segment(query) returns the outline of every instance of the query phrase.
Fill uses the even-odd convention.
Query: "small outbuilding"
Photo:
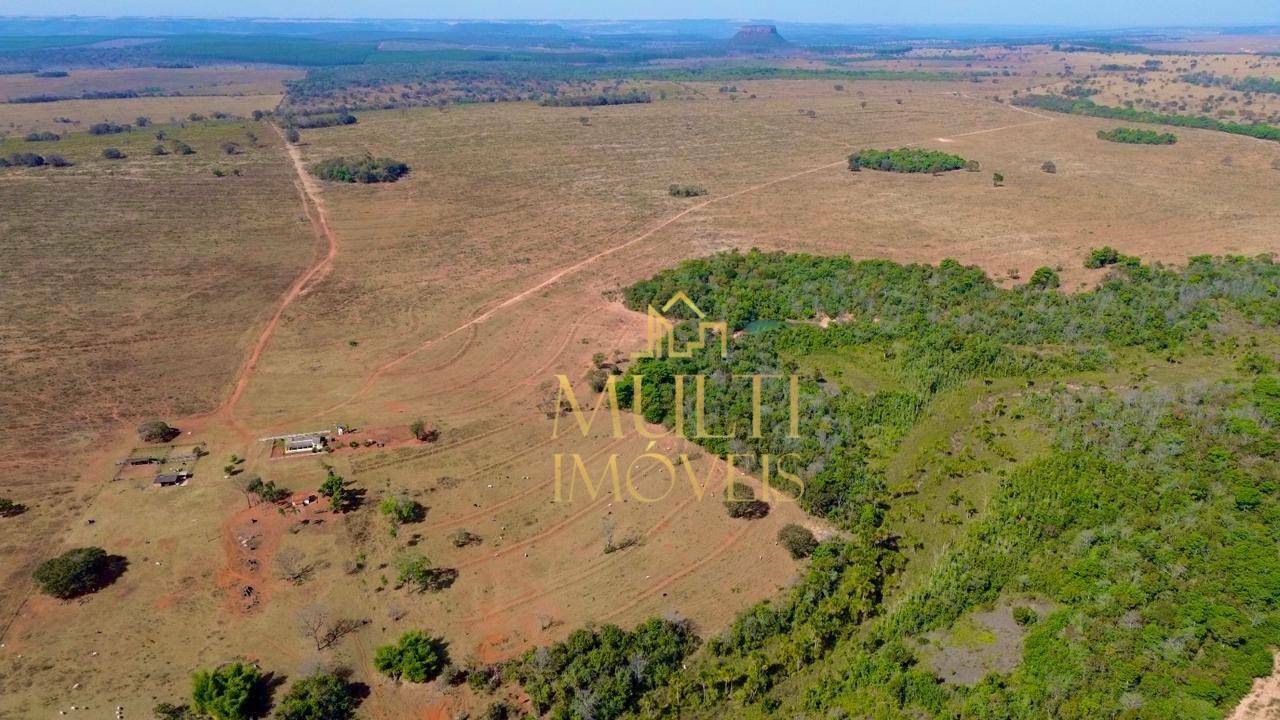
[[[304,453],[322,452],[325,448],[325,439],[323,435],[316,434],[314,435],[303,435],[291,437],[285,441],[285,455]]]
[[[185,481],[187,475],[180,473],[163,473],[156,476],[153,482],[154,485],[165,487],[178,485]]]

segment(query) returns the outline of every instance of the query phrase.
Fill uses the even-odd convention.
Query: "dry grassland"
[[[145,116],[158,123],[179,122],[186,120],[192,113],[208,116],[220,112],[239,117],[249,117],[255,110],[272,111],[283,95],[274,94],[234,96],[218,95],[178,97],[144,97],[108,100],[70,100],[45,103],[14,103],[0,104],[0,127],[5,134],[18,138],[32,131],[51,131],[56,133],[83,132],[93,123],[108,122],[131,124],[140,116]],[[59,122],[57,118],[68,118],[72,123]]]
[[[152,67],[97,69],[77,69],[69,71],[68,77],[42,78],[29,73],[0,75],[0,99],[38,95],[77,96],[85,92],[140,91],[149,89],[168,95],[197,96],[278,95],[285,81],[303,77],[304,72],[291,68],[228,65],[187,68],[156,68]]]
[[[147,415],[180,416],[213,410],[245,353],[249,331],[312,255],[315,239],[298,209],[292,175],[275,132],[258,123],[226,122],[163,129],[194,147],[196,155],[153,157],[151,131],[100,137],[76,135],[57,143],[40,143],[39,152],[60,152],[76,164],[69,168],[6,169],[0,176],[0,247],[6,261],[0,269],[0,390],[8,430],[0,441],[0,467],[6,494],[30,507],[28,513],[1,523],[4,582],[0,587],[4,628],[27,589],[32,561],[60,544],[61,527],[88,511],[87,501],[114,472],[111,464],[131,439],[128,427]],[[101,159],[101,149],[121,146],[130,157],[119,161]],[[244,151],[233,157],[222,154],[221,143],[238,142]],[[213,177],[213,166],[240,170],[240,176]],[[19,146],[12,139],[2,147],[5,155]],[[257,145],[250,142],[245,131],[258,135]]]

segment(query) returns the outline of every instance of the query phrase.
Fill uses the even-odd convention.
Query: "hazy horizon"
[[[0,0],[0,17],[67,18],[155,18],[341,21],[369,20],[597,21],[658,21],[707,20],[864,25],[990,25],[1069,28],[1216,27],[1227,25],[1280,25],[1280,0],[1239,0],[1228,7],[1216,7],[1194,0],[1168,0],[1158,3],[1052,0],[1033,5],[1013,0],[993,0],[977,3],[960,0],[908,0],[841,7],[816,0],[778,2],[771,0],[713,0],[693,3],[674,0],[652,0],[639,12],[634,3],[609,0],[588,3],[569,0],[542,0],[532,3],[503,0],[478,0],[466,3],[411,3],[400,0],[374,0],[357,4],[332,0],[316,0],[304,3],[291,0],[231,0],[189,8],[155,0],[124,0],[108,3],[85,0],[54,0],[36,5]]]

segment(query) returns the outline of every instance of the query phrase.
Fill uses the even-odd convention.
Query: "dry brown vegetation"
[[[256,123],[220,123],[190,133],[196,156],[152,158],[136,151],[120,165],[91,158],[121,136],[67,140],[73,169],[0,170],[6,213],[0,218],[4,378],[0,395],[14,411],[2,445],[6,486],[33,511],[0,524],[14,576],[5,586],[0,624],[16,616],[0,651],[0,714],[37,715],[71,703],[97,708],[123,704],[131,718],[184,691],[189,669],[243,656],[291,674],[324,661],[346,663],[371,687],[367,714],[389,718],[473,706],[466,691],[395,686],[372,671],[372,648],[411,628],[428,627],[448,639],[454,660],[495,661],[592,621],[631,624],[651,615],[680,614],[712,633],[749,603],[775,595],[797,568],[775,538],[781,525],[809,520],[789,504],[752,523],[726,517],[721,502],[726,467],[704,456],[694,464],[710,482],[701,501],[684,485],[656,504],[602,498],[553,503],[553,452],[578,452],[596,468],[613,451],[626,463],[647,447],[638,437],[551,437],[552,422],[536,409],[560,372],[585,392],[594,352],[625,355],[643,344],[644,318],[609,300],[611,291],[689,257],[729,248],[783,249],[932,262],[951,256],[1000,276],[1058,265],[1068,288],[1100,277],[1080,265],[1089,248],[1105,245],[1151,260],[1178,262],[1193,254],[1275,252],[1280,209],[1273,171],[1274,144],[1207,131],[1181,130],[1176,152],[1155,154],[1092,140],[1107,121],[1029,111],[986,99],[995,85],[845,81],[843,92],[817,80],[740,82],[749,99],[731,100],[706,83],[677,99],[589,110],[511,103],[361,113],[358,125],[304,131],[304,145],[285,148],[277,134]],[[208,443],[212,455],[185,487],[158,490],[141,480],[106,482],[139,419],[159,414]],[[131,569],[114,585],[76,605],[26,595],[25,567],[64,545],[97,545],[130,558]],[[340,515],[316,508],[297,515],[248,505],[239,480],[216,470],[232,452],[248,459],[242,468],[305,495],[325,479],[321,459],[366,492],[362,509]],[[845,158],[855,148],[909,145],[934,147],[981,161],[984,172],[913,176],[847,172]],[[319,185],[300,169],[322,158],[368,153],[403,159],[414,173],[389,186]],[[271,458],[261,435],[323,427],[350,424],[383,444],[315,456]],[[395,560],[416,552],[460,574],[448,591],[418,594],[395,588]],[[298,630],[300,611],[367,623],[324,648]],[[428,507],[426,519],[389,534],[376,502],[402,492]],[[283,557],[325,559],[303,576],[281,578],[272,563]],[[1059,54],[1029,50],[998,62],[1047,69]],[[666,188],[677,180],[714,189],[707,197],[672,198]],[[441,430],[435,443],[419,443],[406,430],[419,417]],[[231,159],[216,152],[222,141],[242,142],[247,128],[259,141]],[[601,550],[609,533],[639,542],[612,554]],[[461,528],[485,541],[457,548],[450,537]],[[661,476],[647,472],[639,489],[661,495]],[[241,169],[241,176],[213,177],[214,163]],[[1003,173],[1006,187],[992,188],[991,171]]]

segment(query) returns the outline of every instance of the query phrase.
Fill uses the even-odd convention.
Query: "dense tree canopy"
[[[1280,623],[1280,557],[1273,551],[1280,529],[1280,379],[1273,374],[1280,313],[1280,268],[1268,257],[1195,257],[1179,269],[1144,264],[1102,247],[1097,261],[1112,268],[1097,289],[1068,294],[1057,291],[1054,270],[1022,287],[1000,288],[980,271],[951,261],[931,266],[782,254],[728,253],[688,262],[627,289],[625,299],[633,309],[660,303],[681,289],[707,314],[737,329],[726,359],[716,350],[635,362],[619,384],[620,399],[630,404],[635,375],[643,375],[645,417],[671,426],[674,375],[707,375],[706,412],[718,429],[738,426],[734,437],[695,439],[712,452],[799,453],[805,486],[800,504],[851,532],[850,540],[819,545],[801,582],[782,598],[752,607],[639,704],[642,716],[673,717],[689,707],[715,708],[718,715],[901,718],[1220,718],[1271,664],[1268,648]],[[971,522],[912,590],[887,607],[880,600],[905,560],[883,520],[891,503],[883,463],[930,412],[934,397],[973,379],[1025,378],[1025,391],[974,408],[985,417],[1022,424],[1047,438],[1044,450],[1005,466],[985,513]],[[1033,622],[1021,611],[1026,647],[1015,669],[972,686],[944,683],[920,662],[923,638],[1007,594],[1032,592],[1053,601]],[[1166,365],[1189,353],[1208,353],[1217,378],[1179,384],[1063,385],[1053,379],[1113,371],[1132,353]],[[800,374],[800,438],[788,437],[786,412],[766,412],[761,437],[750,437],[750,408],[728,377],[783,372]],[[796,363],[798,358],[836,354],[871,362],[888,380],[881,386],[853,392]],[[943,442],[930,468],[966,477],[965,448]],[[828,668],[782,694],[773,693],[779,681],[824,658]],[[1012,457],[984,422],[970,431],[993,455]],[[764,384],[764,407],[786,408],[784,389]],[[824,328],[812,321],[822,316],[841,319]]]
[[[221,666],[210,671],[206,670],[195,672],[192,681],[192,697],[194,709],[216,720],[248,720],[258,700],[256,695],[261,692],[260,684],[263,676],[256,666],[237,662]]]
[[[936,173],[965,168],[968,162],[965,158],[940,151],[910,147],[888,150],[865,149],[849,156],[849,170],[858,172],[861,168],[908,173]]]
[[[697,647],[698,640],[686,624],[654,619],[629,632],[608,624],[596,630],[582,629],[573,633],[563,642],[528,652],[514,665],[517,678],[539,713],[556,720],[612,720],[635,708],[642,693],[666,683],[680,667],[682,660]]]
[[[312,166],[311,172],[321,179],[338,182],[357,183],[387,183],[396,181],[408,173],[410,169],[408,165],[402,162],[388,158],[376,158],[370,155],[359,157],[326,159]]]
[[[1099,130],[1096,136],[1100,139],[1118,143],[1160,145],[1170,145],[1176,143],[1177,137],[1170,133],[1160,133],[1152,130],[1128,128],[1116,128],[1108,131]]]
[[[321,672],[306,677],[294,683],[278,704],[275,715],[278,720],[347,720],[352,717],[359,702],[348,682],[341,676],[331,673]]]
[[[100,547],[85,547],[73,549],[40,564],[32,575],[44,593],[62,599],[68,599],[97,591],[114,580],[117,575],[123,571],[124,559],[109,555]]]
[[[380,647],[375,651],[374,664],[379,671],[394,679],[402,679],[416,683],[428,682],[440,674],[449,659],[445,645],[441,639],[429,636],[421,631],[410,631],[401,636],[397,643]]]

